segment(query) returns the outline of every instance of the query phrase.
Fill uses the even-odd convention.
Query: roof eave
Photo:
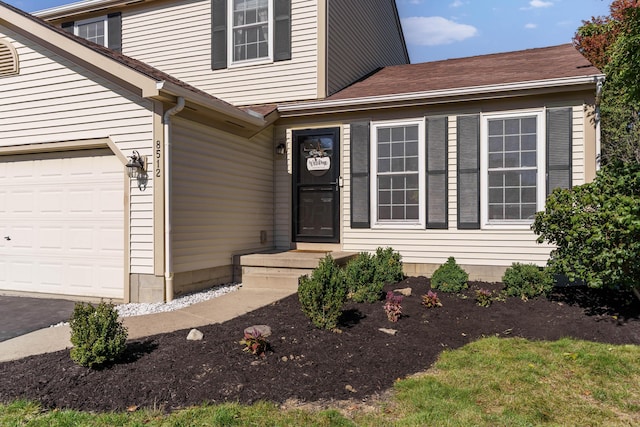
[[[520,93],[533,90],[552,90],[596,84],[597,80],[603,78],[605,74],[594,74],[592,75],[580,76],[501,84],[416,92],[364,97],[296,103],[279,105],[278,110],[282,117],[327,113],[361,111],[367,109],[416,105],[426,105],[446,102],[450,99],[461,100],[494,97],[505,97],[512,93]]]
[[[53,20],[67,18],[82,14],[100,11],[114,7],[120,7],[132,4],[137,4],[152,0],[90,0],[86,1],[81,1],[53,7],[37,11],[32,13],[33,15],[45,20]]]
[[[216,98],[208,96],[204,94],[195,93],[173,83],[164,80],[157,82],[156,87],[159,94],[164,93],[183,98],[193,104],[203,107],[216,113],[224,116],[229,120],[243,127],[262,128],[266,126],[267,122],[261,114],[251,111],[244,111],[225,102]]]

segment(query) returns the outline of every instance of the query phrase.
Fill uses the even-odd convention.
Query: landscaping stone
[[[187,337],[187,340],[194,341],[199,341],[203,339],[203,333],[197,329],[191,329]]]
[[[412,288],[408,287],[406,288],[394,289],[394,291],[392,292],[398,293],[402,295],[407,297],[412,295]]]
[[[384,333],[391,335],[395,335],[397,334],[397,330],[393,329],[383,328],[379,328],[378,330]]]
[[[253,335],[257,332],[263,337],[265,338],[271,336],[272,332],[271,327],[267,325],[253,325],[255,326],[251,326],[244,329],[244,333]]]

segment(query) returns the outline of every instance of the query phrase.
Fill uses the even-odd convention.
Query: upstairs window
[[[232,0],[233,6],[231,12],[231,21],[233,24],[231,42],[231,50],[234,63],[235,62],[263,59],[269,59],[271,56],[270,50],[271,44],[272,21],[271,16],[272,4],[272,0]]]
[[[66,22],[61,25],[62,29],[68,32],[102,46],[107,47],[118,52],[122,52],[122,38],[121,31],[122,25],[120,12],[103,16],[77,21]]]
[[[235,66],[259,64],[291,60],[291,0],[212,0],[212,44],[212,69],[217,70]]]
[[[85,39],[100,45],[107,47],[108,45],[107,18],[106,15],[101,17],[75,22],[74,29],[74,34]]]
[[[4,40],[0,39],[0,77],[4,77],[13,76],[19,74],[19,67],[18,56],[16,51],[12,44]]]

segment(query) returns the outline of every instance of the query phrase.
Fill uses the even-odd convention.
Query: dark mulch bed
[[[576,287],[559,288],[548,298],[538,298],[527,301],[511,298],[487,308],[476,306],[474,289],[500,289],[500,284],[472,283],[466,298],[439,292],[443,307],[428,309],[420,305],[420,298],[430,287],[426,278],[410,278],[387,289],[411,287],[414,295],[403,299],[403,318],[397,323],[388,322],[381,302],[373,304],[347,304],[340,327],[342,334],[314,328],[301,311],[296,295],[227,322],[200,328],[204,335],[204,341],[186,341],[187,330],[130,341],[124,361],[100,370],[92,370],[76,366],[70,359],[68,350],[0,364],[0,401],[5,402],[20,398],[40,401],[47,408],[70,408],[93,411],[123,410],[130,407],[154,407],[168,411],[205,402],[237,401],[244,403],[266,400],[281,403],[291,399],[310,402],[350,399],[367,400],[390,389],[395,379],[430,368],[443,349],[460,347],[483,336],[520,337],[538,340],[554,340],[565,337],[617,344],[640,344],[640,304],[628,296]],[[255,324],[266,324],[272,327],[271,352],[263,359],[244,352],[239,342],[244,328]],[[392,328],[398,331],[395,336],[380,332],[378,328]],[[625,306],[625,299],[633,302]]]

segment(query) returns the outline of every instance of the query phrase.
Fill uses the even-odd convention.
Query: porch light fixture
[[[145,170],[145,158],[138,153],[135,149],[132,154],[129,158],[129,162],[126,165],[127,173],[130,178],[136,178],[144,174]]]
[[[280,143],[276,148],[276,154],[280,155],[284,155],[286,152],[286,146],[284,143]]]

